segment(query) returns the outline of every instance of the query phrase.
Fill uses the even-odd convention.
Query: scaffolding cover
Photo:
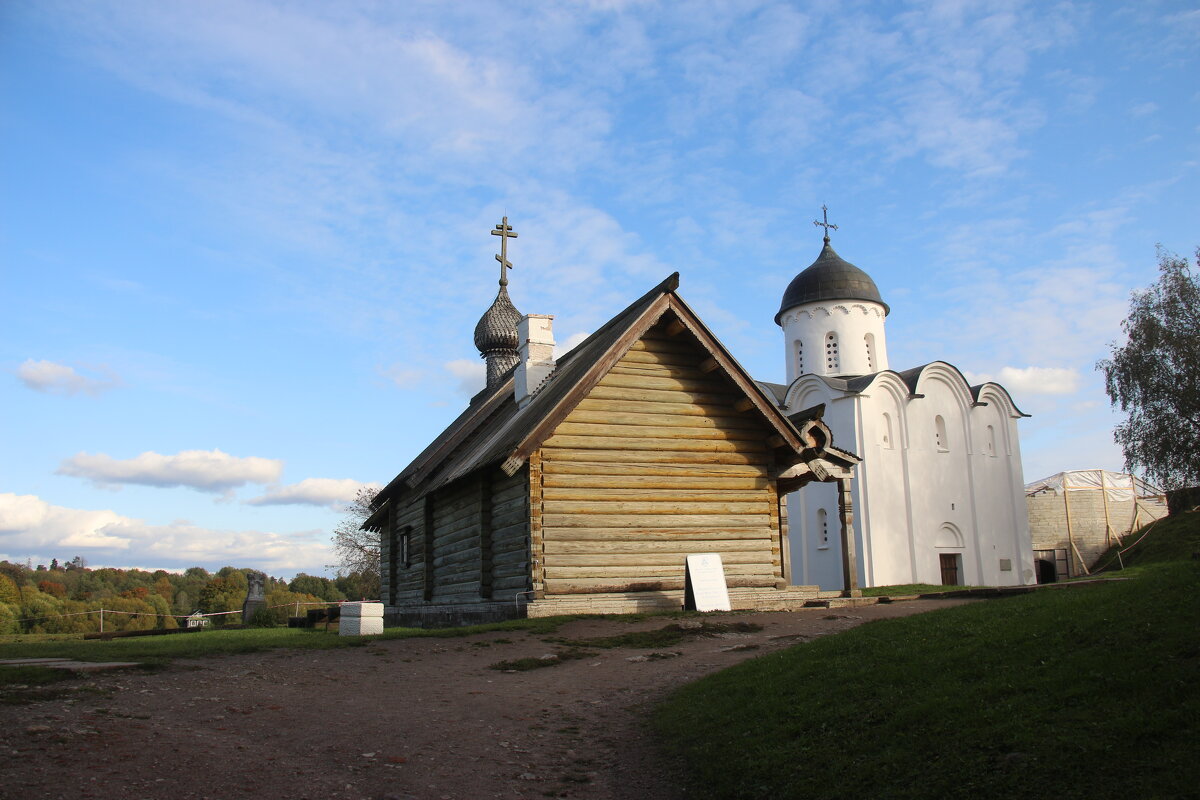
[[[1162,497],[1162,491],[1131,474],[1097,469],[1061,472],[1046,478],[1026,484],[1025,491],[1027,497],[1049,491],[1061,496],[1064,491],[1105,491],[1108,501],[1127,501],[1137,499]]]

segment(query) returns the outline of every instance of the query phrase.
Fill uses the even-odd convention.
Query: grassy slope
[[[1200,553],[1200,511],[1166,518],[1146,526],[1135,533],[1125,537],[1126,545],[1131,548],[1121,556],[1126,567],[1136,567],[1168,561],[1192,559],[1193,554]],[[1097,560],[1097,565],[1108,571],[1117,571],[1121,567],[1115,553],[1121,546],[1114,546]]]
[[[1136,580],[1046,590],[1019,597],[983,602],[910,618],[873,623],[741,665],[681,689],[659,708],[654,721],[665,743],[682,758],[699,797],[927,798],[975,795],[985,797],[1196,797],[1200,783],[1196,745],[1200,737],[1200,563],[1168,560],[1190,546],[1200,515],[1177,533],[1180,548],[1160,544],[1156,564],[1145,558]]]

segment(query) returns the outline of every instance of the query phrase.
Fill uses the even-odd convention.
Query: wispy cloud
[[[185,487],[205,492],[224,493],[247,484],[274,484],[282,473],[283,461],[257,457],[236,457],[215,449],[211,451],[190,450],[171,455],[147,452],[130,459],[118,460],[104,453],[91,454],[82,452],[62,462],[56,474],[84,478],[98,486],[110,488],[131,484],[159,487]]]
[[[577,332],[572,334],[560,341],[556,341],[553,352],[556,359],[559,358],[572,350],[586,339],[591,334],[588,332]]]
[[[394,364],[379,368],[379,372],[390,381],[399,389],[410,389],[419,386],[425,378],[424,371],[399,364]]]
[[[360,490],[364,488],[382,489],[381,483],[363,483],[349,479],[308,478],[297,483],[270,488],[263,495],[245,501],[251,505],[301,505],[324,506],[335,510],[354,500]]]
[[[1068,368],[1042,367],[1031,366],[1023,368],[1004,366],[996,374],[967,372],[964,373],[972,384],[990,381],[1000,383],[1016,396],[1041,394],[1058,395],[1070,395],[1078,391],[1081,384],[1081,375],[1077,370]]]
[[[486,386],[486,364],[481,360],[457,359],[444,364],[445,369],[456,379],[458,392],[469,397],[474,395]]]
[[[47,393],[69,395],[83,394],[95,396],[120,385],[120,380],[114,372],[106,368],[91,371],[100,373],[95,376],[80,374],[74,367],[45,360],[28,359],[17,368],[16,373],[24,385],[33,390]]]

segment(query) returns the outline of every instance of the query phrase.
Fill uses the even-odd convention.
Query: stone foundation
[[[527,617],[543,617],[570,614],[618,614],[647,613],[682,610],[684,605],[684,590],[665,590],[654,592],[605,593],[600,594],[548,596],[531,602],[527,608]],[[728,588],[731,607],[736,610],[779,611],[792,610],[804,607],[805,603],[818,597],[819,589],[815,586],[791,586],[780,589],[766,588]]]
[[[624,614],[678,611],[684,608],[684,590],[667,591],[557,595],[534,600],[500,601],[456,604],[438,603],[385,607],[384,620],[386,627],[419,627],[423,628],[456,627],[516,619],[578,614]],[[781,611],[804,608],[809,601],[832,596],[836,597],[839,593],[821,592],[817,586],[791,586],[780,589],[770,588],[732,588],[728,590],[732,608],[736,610]]]
[[[495,602],[461,603],[454,604],[440,603],[384,607],[384,627],[446,628],[491,623],[526,617],[524,603],[493,601]]]

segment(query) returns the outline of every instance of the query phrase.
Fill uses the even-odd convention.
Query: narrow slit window
[[[802,340],[796,340],[794,345],[796,365],[796,375],[804,375],[804,346]]]
[[[892,423],[891,416],[887,413],[882,414],[882,425],[881,442],[883,449],[894,449]]]
[[[873,372],[876,370],[874,350],[874,339],[873,334],[867,333],[864,337],[868,371]]]
[[[827,548],[829,545],[828,515],[825,509],[818,509],[817,515],[818,525],[820,533],[820,548]]]
[[[996,445],[995,430],[992,425],[988,425],[986,431],[986,441],[987,455],[994,457],[996,456]]]
[[[944,419],[941,415],[935,416],[935,443],[936,447],[939,452],[949,452],[948,444],[946,424]]]
[[[827,370],[831,372],[838,370],[840,367],[839,348],[837,334],[833,332],[829,332],[826,337],[825,345]]]

